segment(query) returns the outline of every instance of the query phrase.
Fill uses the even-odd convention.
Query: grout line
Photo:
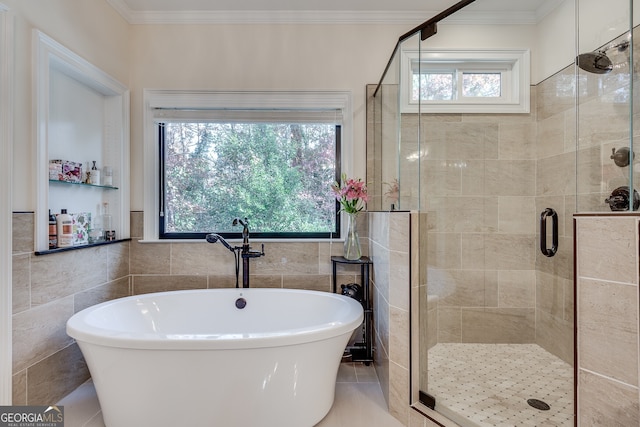
[[[627,387],[636,390],[640,390],[640,388],[637,386],[632,385],[625,382],[606,375],[590,370],[585,368],[579,367],[578,369],[581,371],[587,372],[602,379],[604,379]]]

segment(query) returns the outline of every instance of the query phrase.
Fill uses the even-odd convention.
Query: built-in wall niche
[[[64,208],[70,213],[91,213],[92,219],[101,214],[100,207],[106,202],[112,217],[117,239],[129,238],[129,91],[125,86],[98,68],[38,30],[34,30],[35,95],[37,131],[37,165],[36,252],[49,250],[48,231],[48,212],[58,213]],[[98,167],[110,166],[113,172],[112,185],[88,185],[49,181],[49,161],[58,159],[82,163],[83,175],[95,160]]]

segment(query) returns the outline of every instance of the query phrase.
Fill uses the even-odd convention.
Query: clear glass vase
[[[345,238],[344,245],[344,253],[343,258],[350,260],[357,260],[361,258],[362,254],[359,238],[357,230],[357,223],[358,213],[352,214],[347,214],[348,221],[348,225],[347,234]]]

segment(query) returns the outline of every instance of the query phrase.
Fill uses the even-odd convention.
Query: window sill
[[[58,248],[40,251],[35,251],[35,255],[39,256],[71,251],[84,249],[94,247],[108,245],[128,241],[132,240],[129,238],[124,239],[119,239],[112,241],[108,241],[88,244],[68,247]]]
[[[344,238],[322,239],[280,239],[272,238],[268,239],[250,238],[251,244],[258,243],[344,243]],[[136,242],[139,243],[144,244],[157,243],[209,243],[204,239],[152,239],[141,239]],[[231,244],[242,243],[242,239],[224,239]]]

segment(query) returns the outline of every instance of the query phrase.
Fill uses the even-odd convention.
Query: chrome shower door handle
[[[551,208],[546,208],[540,215],[540,247],[542,254],[548,257],[552,257],[556,254],[558,247],[558,216],[556,211]],[[552,248],[547,248],[547,218],[551,216],[552,224]]]

